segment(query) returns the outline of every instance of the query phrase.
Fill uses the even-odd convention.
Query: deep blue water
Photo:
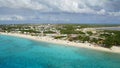
[[[16,37],[0,35],[0,68],[120,68],[120,54],[111,53],[107,52],[97,51],[88,49],[72,47],[69,47],[56,44],[47,43],[43,42],[39,42],[31,40]]]

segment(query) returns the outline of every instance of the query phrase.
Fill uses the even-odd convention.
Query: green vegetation
[[[71,25],[64,25],[62,30],[61,28],[60,30],[61,34],[79,34],[77,33],[79,32],[75,31],[75,27]]]
[[[93,33],[90,31],[88,31],[87,34],[89,34],[91,36]]]
[[[65,37],[67,36],[55,36],[54,39],[60,39]]]
[[[80,31],[76,31],[76,29],[81,29],[81,26],[79,25],[75,25],[69,24],[71,25],[62,25],[64,26],[60,29],[59,29],[62,35],[63,34],[86,34]]]
[[[112,47],[113,45],[118,46],[120,46],[120,31],[106,31],[104,32],[109,32],[111,35],[106,36],[106,38],[104,42],[106,48],[107,47]]]
[[[41,33],[39,31],[31,30],[19,30],[23,33],[25,32],[34,33]]]
[[[86,41],[90,41],[90,37],[88,36],[79,36],[78,39],[84,43]]]
[[[48,34],[52,34],[56,32],[51,31],[46,31],[43,33]]]

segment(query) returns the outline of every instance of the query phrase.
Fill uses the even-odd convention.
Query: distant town
[[[28,35],[41,37],[42,36],[53,37],[51,38],[57,39],[66,40],[78,43],[89,43],[94,44],[94,45],[103,47],[110,48],[113,46],[120,46],[120,30],[119,32],[120,26],[118,25],[92,25],[76,24],[13,24],[9,25],[0,25],[0,32],[9,33],[15,33]],[[114,29],[117,28],[117,30],[111,30]]]

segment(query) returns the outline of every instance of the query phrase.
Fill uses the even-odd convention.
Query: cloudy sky
[[[119,24],[120,22],[120,0],[0,0],[0,24],[11,23],[80,23],[84,24],[88,23],[105,24]]]

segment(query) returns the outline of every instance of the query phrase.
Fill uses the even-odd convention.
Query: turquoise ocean
[[[27,39],[16,37],[1,35],[0,36],[0,68],[120,68],[120,54],[106,52],[93,50],[89,49],[80,48],[69,46],[70,47],[66,46],[57,44],[43,42],[39,42]]]

